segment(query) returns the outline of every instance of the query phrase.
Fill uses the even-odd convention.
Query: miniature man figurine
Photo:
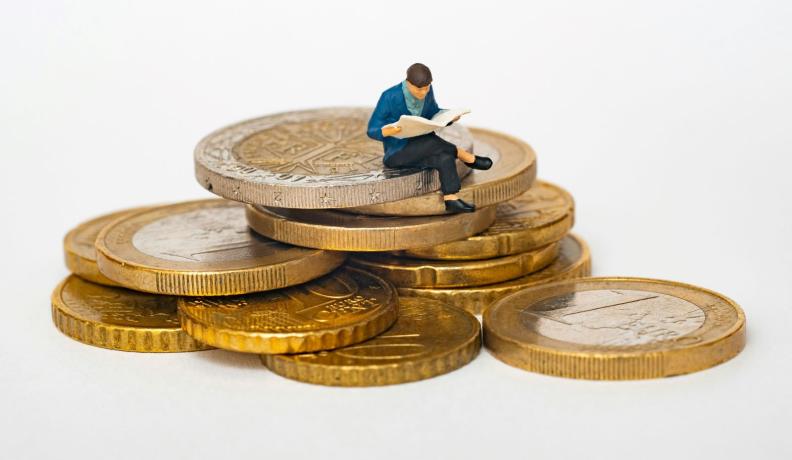
[[[367,133],[370,138],[384,142],[384,165],[391,168],[410,167],[433,168],[439,171],[442,192],[446,211],[451,213],[470,212],[475,211],[475,206],[457,197],[461,185],[455,162],[458,158],[471,168],[486,170],[492,166],[492,160],[486,157],[475,156],[432,133],[404,139],[393,137],[402,130],[397,126],[385,127],[399,120],[402,115],[414,115],[430,119],[441,110],[435,100],[431,86],[432,76],[430,69],[422,63],[415,63],[408,68],[405,80],[383,92],[369,121]],[[458,117],[451,122],[458,121]]]

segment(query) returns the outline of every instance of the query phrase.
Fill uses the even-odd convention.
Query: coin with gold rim
[[[115,212],[97,217],[82,223],[68,232],[63,240],[65,261],[67,268],[73,273],[83,278],[96,283],[112,286],[119,286],[116,282],[108,278],[101,273],[97,265],[96,253],[94,244],[97,236],[104,226],[117,219],[146,208],[135,208]]]
[[[350,257],[348,263],[383,277],[398,287],[437,288],[470,287],[503,282],[524,276],[542,269],[554,261],[559,251],[559,243],[553,243],[534,250],[512,255],[482,260],[449,261],[445,260],[427,260],[399,257],[387,254],[363,254]]]
[[[440,216],[403,217],[371,216],[359,215],[331,210],[311,210],[276,208],[270,208],[250,205],[247,209],[248,223],[255,231],[269,238],[299,246],[342,251],[384,251],[404,249],[442,243],[467,237],[482,231],[493,223],[496,212],[495,207],[480,208],[471,213],[452,214]]]
[[[560,240],[570,231],[574,220],[574,202],[570,194],[560,187],[540,180],[532,186],[529,190],[518,197],[498,205],[496,219],[492,226],[481,233],[464,239],[430,247],[413,249],[396,252],[396,255],[425,259],[448,260],[478,260],[510,255],[532,250]]]
[[[330,272],[342,263],[346,255],[342,253],[295,247],[264,238],[249,230],[245,217],[244,205],[229,200],[201,200],[151,208],[114,221],[103,229],[96,239],[97,259],[99,268],[104,275],[126,287],[147,292],[177,295],[230,295],[276,289],[306,282]]]
[[[300,285],[279,290],[238,296],[180,298],[178,305],[183,329],[198,341],[233,351],[268,354],[299,353],[339,348],[363,341],[379,334],[392,325],[398,314],[398,300],[394,289],[389,283],[374,275],[352,268],[344,267],[316,280]]]
[[[536,176],[536,156],[532,148],[521,140],[498,132],[477,128],[471,128],[475,143],[476,154],[489,157],[495,162],[489,170],[475,170],[462,180],[462,187],[458,194],[460,198],[472,203],[479,207],[491,206],[517,197],[529,189]],[[439,215],[446,213],[441,192],[435,192],[393,201],[345,209],[345,211],[371,215],[416,216]]]
[[[420,288],[404,287],[398,288],[399,294],[405,296],[417,296],[435,299],[476,314],[482,313],[491,303],[504,296],[530,286],[571,278],[591,275],[591,258],[588,246],[583,240],[572,233],[560,241],[559,256],[549,266],[537,272],[506,282],[474,287],[446,288]]]
[[[486,311],[483,318],[485,343],[495,357],[508,364],[527,370],[557,376],[586,379],[605,380],[647,379],[690,373],[711,367],[733,358],[743,349],[745,342],[745,315],[738,305],[723,295],[695,286],[669,281],[635,278],[583,278],[540,286],[514,293],[499,300]]]
[[[283,355],[262,355],[262,361],[271,371],[288,378],[314,384],[340,386],[376,386],[403,383],[425,379],[450,372],[464,366],[475,358],[480,348],[480,324],[474,316],[464,311],[430,299],[401,297],[399,317],[393,326],[381,335],[356,345],[318,353]]]
[[[186,352],[212,348],[194,340],[181,329],[177,312],[176,297],[150,294],[128,290],[124,288],[105,286],[87,281],[76,276],[70,276],[57,286],[52,295],[52,319],[57,328],[66,335],[85,344],[122,351],[149,352]]]

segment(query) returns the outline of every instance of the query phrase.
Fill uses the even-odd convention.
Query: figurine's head
[[[406,77],[407,87],[410,93],[419,100],[423,100],[429,92],[432,79],[432,75],[430,70],[426,65],[419,63],[415,63],[408,68]]]

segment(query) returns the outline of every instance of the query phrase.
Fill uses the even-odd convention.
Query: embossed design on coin
[[[99,268],[104,275],[126,287],[147,292],[178,295],[229,295],[276,289],[309,281],[330,272],[343,262],[345,255],[341,253],[294,247],[262,237],[248,229],[243,204],[224,200],[202,200],[152,208],[115,221],[103,229],[96,241]]]
[[[152,352],[174,352],[191,351],[211,348],[192,339],[181,330],[178,318],[175,297],[149,294],[96,284],[71,275],[54,290],[52,297],[52,314],[55,325],[65,334],[81,342],[101,347],[127,351]]]
[[[358,344],[329,351],[291,355],[263,355],[262,360],[271,370],[288,378],[317,384],[347,386],[369,386],[402,383],[424,379],[452,371],[470,362],[477,354],[480,347],[480,326],[477,319],[469,313],[429,299],[401,297],[399,318],[393,326],[381,335]]]
[[[236,351],[260,353],[295,353],[335,348],[359,342],[378,334],[391,325],[397,316],[397,299],[393,288],[384,280],[356,269],[344,268],[305,284],[275,291],[233,297],[211,298],[180,298],[179,303],[183,328],[197,340],[222,348]]]
[[[559,241],[560,248],[558,257],[547,267],[537,272],[509,281],[475,287],[441,288],[424,288],[402,287],[398,288],[399,295],[408,296],[419,296],[438,300],[468,311],[475,314],[480,314],[486,310],[491,303],[504,296],[533,285],[591,275],[591,257],[588,247],[584,241],[573,233]]]
[[[109,223],[124,216],[143,210],[145,208],[136,208],[115,212],[97,217],[82,223],[68,232],[64,239],[64,253],[66,266],[72,273],[92,282],[110,286],[119,286],[116,282],[106,277],[99,271],[94,243],[100,231]]]
[[[435,170],[402,168],[384,168],[382,144],[366,137],[366,126],[371,110],[364,108],[330,108],[277,114],[239,123],[210,134],[199,143],[195,151],[196,177],[201,185],[220,196],[243,202],[290,208],[331,208],[355,206],[395,200],[439,189],[439,177]],[[440,134],[464,145],[472,145],[472,137],[463,126],[452,125]],[[458,169],[461,177],[469,173],[469,168],[458,162]]]
[[[547,374],[586,379],[642,379],[684,374],[713,366],[732,358],[742,350],[745,342],[745,320],[743,312],[734,302],[719,294],[698,287],[667,281],[633,278],[585,278],[539,286],[514,293],[497,301],[484,314],[485,343],[497,358],[516,367]]]
[[[571,196],[562,188],[539,180],[526,192],[516,198],[498,205],[496,219],[492,225],[482,233],[463,239],[434,246],[414,249],[397,252],[396,255],[425,259],[440,260],[480,260],[522,253],[536,249],[558,241],[566,235],[572,227],[574,219],[574,202]]]
[[[596,290],[571,293],[541,301],[530,308],[524,309],[521,319],[525,326],[535,328],[538,334],[555,339],[591,345],[613,346],[646,344],[651,342],[674,339],[695,331],[705,322],[705,312],[691,302],[672,296],[649,292],[625,290]]]
[[[170,261],[217,262],[231,261],[246,258],[269,257],[283,250],[283,244],[262,237],[250,231],[246,224],[244,206],[238,205],[200,209],[168,216],[143,226],[133,236],[132,243],[138,250],[150,256]]]

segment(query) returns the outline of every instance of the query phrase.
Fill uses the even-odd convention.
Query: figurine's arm
[[[384,137],[381,129],[388,123],[388,120],[389,109],[387,100],[384,92],[380,97],[376,106],[370,118],[367,129],[367,136],[375,140],[384,141]]]

